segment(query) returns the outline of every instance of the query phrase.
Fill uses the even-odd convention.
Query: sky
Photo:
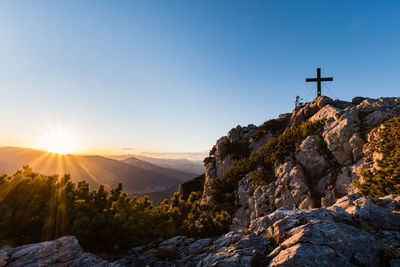
[[[316,93],[313,85],[304,81],[305,77],[315,77],[316,67],[322,67],[322,76],[333,76],[334,80],[321,88],[324,95],[349,101],[355,96],[379,97],[384,96],[398,96],[400,64],[400,1],[244,1],[240,0],[160,1],[0,1],[0,145],[40,147],[40,139],[55,129],[72,132],[79,141],[79,151],[98,153],[128,153],[140,151],[163,152],[202,152],[210,150],[218,138],[237,125],[259,124],[293,109],[296,95],[300,95],[306,101],[312,100]]]

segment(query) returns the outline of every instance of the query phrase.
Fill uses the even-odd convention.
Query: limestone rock
[[[374,127],[388,119],[392,117],[394,117],[395,114],[392,111],[376,110],[366,116],[365,121],[366,126],[371,128]]]
[[[241,266],[254,266],[254,262],[258,255],[262,255],[266,249],[268,244],[267,240],[254,234],[250,234],[239,239],[235,242],[229,242],[229,246],[219,247],[210,253],[201,261],[201,265],[197,266]]]
[[[11,250],[10,253],[7,266],[84,266],[104,266],[108,263],[106,261],[92,254],[83,252],[76,238],[72,236],[65,236],[58,239],[51,241],[17,247]]]
[[[212,238],[203,238],[205,239],[200,239],[190,244],[187,248],[187,253],[190,254],[198,254],[202,252],[205,248],[210,246],[213,243],[214,239]]]
[[[255,152],[260,148],[270,141],[274,136],[272,132],[270,131],[269,131],[260,138],[256,140],[251,139],[249,145],[249,149],[250,147],[251,152]]]
[[[256,218],[264,215],[275,210],[274,201],[275,184],[271,183],[264,185],[254,186],[251,182],[251,178],[249,174],[239,182],[238,193],[239,207],[234,216],[232,222],[232,229],[240,229],[247,228],[251,221]]]
[[[359,123],[358,112],[356,109],[352,108],[345,111],[345,113],[341,116],[339,120],[334,121],[330,123],[327,123],[322,134],[329,150],[340,165],[349,165],[353,163],[355,159],[358,159],[362,150],[362,140],[358,134]]]
[[[9,261],[9,254],[7,250],[3,248],[0,251],[0,267],[6,266],[8,261]]]
[[[248,226],[250,222],[250,214],[254,211],[252,208],[253,206],[252,201],[253,193],[255,188],[251,181],[249,173],[245,178],[239,181],[237,197],[238,198],[239,206],[232,220],[232,228],[237,229],[242,227],[244,228]]]
[[[331,105],[327,105],[322,108],[308,120],[310,121],[314,121],[318,120],[325,119],[328,121],[338,120],[343,113],[343,111]]]
[[[358,162],[350,166],[342,168],[337,176],[335,184],[336,192],[339,196],[343,196],[349,194],[353,194],[358,192],[358,190],[353,184],[353,182],[360,179],[361,172],[363,165],[363,159]]]
[[[352,266],[353,261],[358,265],[377,265],[379,262],[379,257],[382,247],[380,243],[375,239],[373,235],[358,228],[341,223],[337,223],[331,220],[326,220],[319,222],[313,222],[291,229],[287,234],[291,237],[287,239],[274,251],[269,256],[273,258],[269,266],[326,266],[339,265]]]
[[[376,238],[371,234],[363,230],[352,225],[353,221],[352,217],[341,208],[337,207],[334,209],[292,210],[284,209],[280,209],[268,215],[253,221],[250,228],[255,234],[268,237],[284,239],[269,255],[270,262],[268,266],[330,266],[342,264],[346,266],[351,266],[355,263],[359,265],[374,265],[379,264],[379,256],[383,247]]]
[[[215,240],[213,244],[216,249],[220,249],[220,248],[228,246],[233,243],[235,243],[242,239],[242,235],[238,234],[234,232],[230,232],[228,233],[216,240]]]
[[[337,201],[334,206],[342,207],[346,212],[355,217],[361,219],[374,227],[397,231],[400,230],[400,215],[398,212],[400,209],[400,205],[396,203],[397,196],[391,196],[391,199],[386,197],[379,199],[380,205],[375,204],[372,200],[368,198],[362,197],[358,194],[354,194],[345,196]]]
[[[283,207],[300,208],[310,208],[313,206],[310,191],[311,191],[307,185],[305,176],[303,170],[301,166],[297,164],[292,167],[289,172],[286,168],[288,167],[284,167],[285,172],[281,172],[276,181],[275,182],[276,187],[274,197],[274,206],[277,208]],[[286,166],[294,165],[292,163]]]
[[[333,178],[331,173],[328,173],[328,174],[318,180],[318,181],[314,186],[314,191],[320,195],[323,195],[326,189],[332,184]]]
[[[332,188],[333,187],[329,188],[324,192],[324,196],[321,199],[321,207],[328,207],[334,204],[336,199],[335,200],[335,195],[333,193]]]
[[[178,246],[186,241],[186,238],[183,236],[175,236],[175,237],[162,241],[159,245],[160,249],[161,248],[165,247]]]
[[[357,105],[357,109],[361,112],[372,112],[376,110],[383,109],[393,109],[398,108],[398,107],[400,103],[400,98],[390,97],[392,98],[387,97],[389,98],[385,98],[373,99],[367,98]]]
[[[327,105],[333,103],[333,100],[328,97],[324,96],[319,96],[309,103],[307,103],[302,107],[298,110],[294,110],[291,117],[291,126],[294,127],[299,126],[300,124],[308,119],[322,108]]]
[[[217,140],[215,147],[215,152],[213,157],[208,158],[206,165],[204,187],[202,197],[202,202],[208,202],[209,198],[208,194],[210,186],[211,181],[217,177],[220,177],[236,163],[236,159],[235,155],[225,155],[221,153],[223,147],[230,143],[236,143],[251,139],[251,138],[257,130],[257,126],[251,124],[246,127],[237,126],[229,131],[226,136],[224,136]],[[253,147],[249,149],[254,149],[258,145],[253,143]]]
[[[309,174],[313,177],[320,177],[326,170],[329,166],[329,164],[325,157],[321,153],[321,140],[319,136],[313,135],[308,137],[299,145],[299,151],[297,151],[295,156],[297,160]]]

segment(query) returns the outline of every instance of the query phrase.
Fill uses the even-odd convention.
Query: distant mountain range
[[[178,170],[185,172],[199,174],[197,175],[204,173],[205,169],[203,161],[197,160],[189,160],[185,158],[162,158],[145,156],[143,155],[134,154],[132,155],[121,155],[105,156],[112,159],[125,160],[131,157],[162,167],[167,168]]]
[[[0,147],[0,173],[12,174],[24,165],[29,164],[35,172],[46,174],[57,174],[62,175],[68,172],[74,182],[84,180],[88,182],[92,189],[97,188],[98,184],[103,184],[108,188],[115,187],[119,182],[123,182],[124,191],[131,195],[143,195],[147,193],[162,192],[161,195],[176,190],[180,183],[196,176],[198,172],[191,173],[173,169],[161,167],[145,161],[132,157],[125,158],[121,160],[108,158],[94,155],[61,155],[39,150],[14,147]]]

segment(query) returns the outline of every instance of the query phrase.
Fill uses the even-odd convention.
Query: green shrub
[[[254,185],[264,185],[274,180],[275,177],[273,168],[269,168],[265,170],[264,169],[251,171],[250,174],[251,180]]]
[[[87,183],[83,181],[76,184],[72,182],[70,176],[66,175],[59,179],[57,175],[43,175],[32,172],[31,167],[25,166],[11,176],[0,176],[0,241],[14,241],[13,245],[18,245],[49,240],[66,235],[75,235],[84,249],[94,252],[109,253],[114,254],[116,246],[120,250],[125,250],[139,244],[180,235],[196,237],[203,237],[216,236],[228,231],[230,220],[229,214],[222,210],[214,211],[212,206],[201,204],[201,192],[192,192],[187,199],[183,199],[177,192],[170,200],[165,200],[155,208],[148,197],[129,197],[123,192],[121,183],[109,191],[101,184],[97,190],[90,191]],[[201,176],[195,179],[197,183],[201,180]]]
[[[249,146],[249,142],[248,140],[244,140],[242,141],[233,143],[229,142],[224,145],[220,148],[220,156],[223,158],[230,154],[233,159],[239,159],[243,158],[248,157],[249,153],[250,153]]]
[[[209,157],[215,156],[216,148],[215,144],[210,151],[209,153]]]
[[[380,197],[392,194],[400,194],[400,118],[396,117],[389,120],[384,123],[382,128],[378,128],[374,130],[379,138],[372,140],[368,145],[372,147],[371,153],[375,152],[383,154],[382,160],[378,160],[377,165],[381,168],[374,173],[369,170],[362,171],[363,183],[356,182],[355,184],[363,196],[372,197]]]
[[[262,136],[270,131],[275,134],[279,134],[282,133],[286,126],[289,120],[290,119],[272,119],[265,122],[261,125],[258,127],[256,132],[253,136],[254,140],[259,140]]]
[[[206,164],[213,162],[215,159],[215,157],[205,157],[203,161],[204,165],[208,165]]]
[[[183,199],[187,199],[192,192],[200,192],[202,191],[205,178],[205,174],[203,174],[198,176],[184,182],[180,185],[180,190],[181,196]]]

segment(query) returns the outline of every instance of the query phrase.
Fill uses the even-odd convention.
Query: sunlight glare
[[[50,129],[48,132],[44,133],[41,144],[41,147],[47,151],[52,153],[65,154],[73,153],[78,150],[77,140],[75,136],[71,130],[58,128],[56,129]]]

